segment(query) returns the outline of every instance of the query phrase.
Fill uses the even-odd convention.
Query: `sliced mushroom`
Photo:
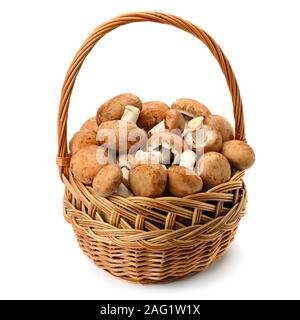
[[[159,123],[164,120],[165,116],[165,114],[169,109],[168,105],[162,102],[158,101],[149,101],[151,102],[147,102],[143,103],[143,107],[141,112],[137,121],[137,125],[141,128],[145,129],[147,131],[151,130],[151,129]]]
[[[231,168],[229,163],[227,159],[221,154],[217,152],[207,152],[197,161],[196,166],[196,171],[201,177],[203,181],[206,188],[209,189],[218,185],[226,182],[230,179],[231,175]]]
[[[116,164],[107,164],[107,165],[101,168],[93,180],[92,186],[96,194],[101,197],[107,197],[114,193],[118,188],[120,185],[122,181],[122,173],[120,167]]]
[[[140,99],[135,95],[130,93],[125,93],[114,97],[107,101],[99,107],[96,117],[97,124],[99,125],[103,122],[114,120],[120,120],[124,112],[125,106],[130,105],[139,108],[141,111],[142,107],[142,103]]]
[[[168,176],[168,182],[167,187],[169,192],[175,196],[182,197],[199,192],[203,189],[203,182],[200,176],[191,170],[185,167],[181,166],[172,166],[167,170]]]
[[[156,164],[152,165],[148,164],[138,164],[131,169],[129,173],[129,182],[132,190],[134,194],[138,196],[149,197],[153,198],[161,196],[164,192],[167,182],[167,170],[164,169],[163,166]]]
[[[210,115],[211,113],[207,107],[201,103],[193,99],[181,98],[182,99],[178,99],[171,105],[171,109],[175,109],[177,110],[183,114],[188,116],[192,118],[203,116],[205,117]]]

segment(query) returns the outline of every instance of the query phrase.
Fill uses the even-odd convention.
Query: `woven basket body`
[[[224,253],[234,237],[239,221],[245,212],[246,202],[246,190],[242,179],[244,172],[237,172],[230,181],[207,191],[182,198],[174,197],[149,198],[141,197],[124,198],[114,195],[107,198],[98,197],[90,187],[84,185],[76,179],[69,170],[70,158],[67,145],[67,123],[69,103],[76,77],[86,57],[100,38],[112,30],[122,25],[134,22],[149,21],[173,25],[192,34],[206,45],[218,62],[225,76],[232,98],[235,123],[235,139],[244,140],[244,124],[242,104],[237,83],[229,62],[218,45],[206,32],[187,21],[172,15],[153,12],[141,12],[119,16],[99,26],[87,39],[77,53],[67,73],[62,92],[58,120],[58,153],[57,162],[62,180],[65,185],[64,204],[64,217],[72,225],[81,249],[100,267],[116,276],[133,282],[152,283],[171,281],[203,270]]]

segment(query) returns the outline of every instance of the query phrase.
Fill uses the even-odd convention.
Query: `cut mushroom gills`
[[[183,197],[211,189],[230,180],[233,172],[250,168],[255,163],[255,155],[253,150],[246,142],[234,139],[235,135],[233,127],[227,119],[219,115],[213,115],[207,106],[193,99],[183,98],[175,100],[170,107],[165,103],[160,101],[143,102],[139,97],[130,93],[124,93],[110,99],[101,105],[94,116],[85,121],[69,142],[71,157],[70,169],[77,182],[88,186],[95,197],[107,197],[112,196],[131,197],[135,196],[148,197],[174,196]]]

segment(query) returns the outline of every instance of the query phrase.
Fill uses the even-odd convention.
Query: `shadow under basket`
[[[62,91],[58,121],[58,142],[59,146],[57,161],[61,178],[65,186],[64,203],[64,218],[72,225],[80,247],[98,266],[118,277],[135,283],[158,283],[172,281],[203,270],[224,254],[235,235],[240,219],[245,213],[247,194],[242,178],[245,172],[236,172],[228,182],[217,186],[207,191],[183,197],[171,197],[149,198],[136,196],[125,198],[115,195],[105,198],[97,196],[91,187],[84,185],[73,176],[69,169],[70,159],[67,143],[67,123],[69,103],[76,77],[86,57],[100,38],[112,30],[122,25],[134,22],[150,21],[172,25],[192,34],[206,45],[218,62],[225,76],[232,98],[235,123],[235,139],[244,140],[244,124],[242,103],[236,79],[228,61],[221,49],[206,32],[187,21],[173,15],[154,12],[140,12],[119,16],[101,25],[95,29],[78,51],[67,73]]]

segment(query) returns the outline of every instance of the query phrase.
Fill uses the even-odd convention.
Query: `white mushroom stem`
[[[123,167],[127,167],[128,169],[132,169],[131,168],[134,164],[135,159],[134,155],[130,154],[123,154],[118,157],[118,163],[121,168]]]
[[[161,154],[159,151],[155,150],[149,151],[151,152],[147,152],[140,150],[138,150],[135,155],[135,159],[136,163],[141,162],[146,162],[152,164],[157,164],[161,163]]]
[[[160,122],[149,131],[148,134],[150,136],[154,134],[164,132],[166,131],[165,122],[164,120]]]
[[[179,165],[181,157],[181,155],[182,154],[178,153],[176,155],[175,153],[174,159],[172,163],[172,165]]]
[[[204,117],[200,116],[188,121],[186,129],[184,131],[183,135],[187,144],[190,146],[195,147],[200,144],[203,143],[203,139],[204,131],[200,130],[205,126],[203,125]]]
[[[197,117],[189,121],[188,122],[187,126],[190,131],[195,131],[203,126],[203,123],[204,117],[202,116],[198,117]]]
[[[123,178],[123,184],[124,182],[127,187],[129,183],[129,181],[128,183],[129,175],[129,168],[125,166],[123,167],[121,167],[122,174]]]
[[[197,156],[196,153],[191,150],[187,149],[189,150],[185,150],[181,155],[181,157],[179,165],[187,168],[193,171]]]
[[[123,197],[130,197],[134,195],[132,193],[122,182],[114,193]]]
[[[129,105],[128,104],[125,108],[124,112],[121,118],[121,120],[128,122],[133,123],[135,124],[139,116],[140,112],[141,111],[137,108],[133,106]]]

